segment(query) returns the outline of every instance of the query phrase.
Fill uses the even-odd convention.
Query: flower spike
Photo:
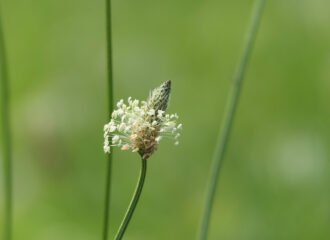
[[[182,129],[182,124],[177,124],[178,114],[164,114],[167,108],[171,90],[171,81],[168,80],[155,89],[151,91],[150,95],[147,101],[141,101],[128,97],[127,104],[121,99],[117,104],[117,109],[113,110],[111,121],[104,126],[104,150],[107,154],[111,152],[111,148],[115,146],[119,147],[123,150],[130,150],[133,152],[138,152],[144,160],[148,159],[157,149],[159,142],[166,137],[173,137],[175,140],[175,145],[179,144],[178,139],[180,135],[178,132]]]

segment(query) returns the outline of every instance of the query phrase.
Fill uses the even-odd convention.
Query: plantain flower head
[[[182,129],[182,124],[177,124],[178,114],[168,114],[165,112],[167,108],[171,89],[171,81],[168,80],[155,89],[151,91],[150,95],[147,101],[140,101],[129,97],[126,104],[123,99],[117,103],[117,107],[112,113],[110,122],[104,126],[104,153],[110,153],[112,147],[119,147],[123,150],[130,150],[133,152],[138,152],[143,159],[148,159],[157,149],[159,142],[164,138],[173,138],[176,146],[179,144],[178,139],[180,135],[179,131]]]

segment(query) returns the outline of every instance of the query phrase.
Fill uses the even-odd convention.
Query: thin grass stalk
[[[4,172],[4,205],[5,209],[4,216],[4,224],[3,231],[5,240],[12,240],[12,151],[10,129],[10,99],[9,80],[7,66],[7,61],[5,43],[1,15],[0,18],[0,74],[1,96],[1,110],[2,134],[1,134],[3,145]]]
[[[123,237],[131,219],[133,215],[135,209],[138,203],[143,187],[145,180],[147,169],[147,160],[141,159],[141,169],[140,174],[136,188],[131,201],[125,215],[117,233],[115,237],[115,240],[121,240]]]
[[[223,124],[221,129],[220,129],[211,167],[209,183],[207,188],[207,192],[202,219],[200,226],[199,239],[204,240],[208,239],[208,232],[210,219],[217,186],[218,181],[223,162],[227,148],[232,127],[234,121],[235,115],[241,92],[242,85],[246,70],[248,65],[260,22],[262,13],[265,5],[266,0],[256,0],[252,15],[252,17],[245,41],[242,54],[232,83],[231,92],[229,96]]]
[[[107,64],[108,91],[108,116],[111,116],[113,109],[113,75],[112,52],[112,30],[111,7],[111,0],[106,0],[106,30]],[[111,184],[112,166],[112,162],[113,154],[109,154],[107,158],[106,174],[105,191],[104,213],[103,232],[103,240],[108,240],[109,226],[110,214],[109,212],[111,196]]]

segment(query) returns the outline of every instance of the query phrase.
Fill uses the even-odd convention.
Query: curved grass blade
[[[257,32],[266,0],[256,0],[254,9],[252,14],[252,18],[246,37],[242,54],[232,83],[231,93],[228,99],[228,103],[224,118],[223,126],[220,130],[215,151],[214,154],[210,172],[210,177],[209,184],[207,188],[207,192],[202,219],[200,226],[199,239],[202,240],[206,240],[208,236],[208,231],[211,214],[217,186],[218,180],[225,155],[236,111],[239,99],[241,93],[241,89],[247,66],[249,62],[253,46],[256,38]]]

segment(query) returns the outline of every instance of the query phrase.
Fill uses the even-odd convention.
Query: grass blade
[[[256,37],[262,14],[266,0],[256,0],[254,10],[253,10],[251,23],[248,29],[247,36],[245,40],[242,54],[232,83],[232,87],[227,106],[223,124],[218,137],[217,143],[212,162],[209,184],[207,188],[207,193],[202,220],[200,225],[199,240],[206,240],[208,236],[208,231],[211,214],[218,181],[222,165],[226,151],[237,107],[241,91],[242,84],[245,74],[247,66],[249,62],[252,50]]]
[[[2,23],[1,19],[2,15],[1,13],[0,20],[0,74],[1,96],[1,110],[2,134],[1,134],[3,145],[4,172],[4,203],[5,207],[4,222],[4,239],[8,240],[12,239],[12,151],[10,129],[10,97],[9,84],[6,53],[4,36]]]
[[[106,29],[107,54],[107,67],[108,89],[108,116],[111,116],[113,109],[113,77],[112,54],[112,30],[111,7],[111,0],[106,0]],[[113,153],[107,155],[106,177],[105,188],[104,216],[103,229],[103,240],[108,240],[109,224],[109,212],[111,196],[111,181],[112,163]]]

